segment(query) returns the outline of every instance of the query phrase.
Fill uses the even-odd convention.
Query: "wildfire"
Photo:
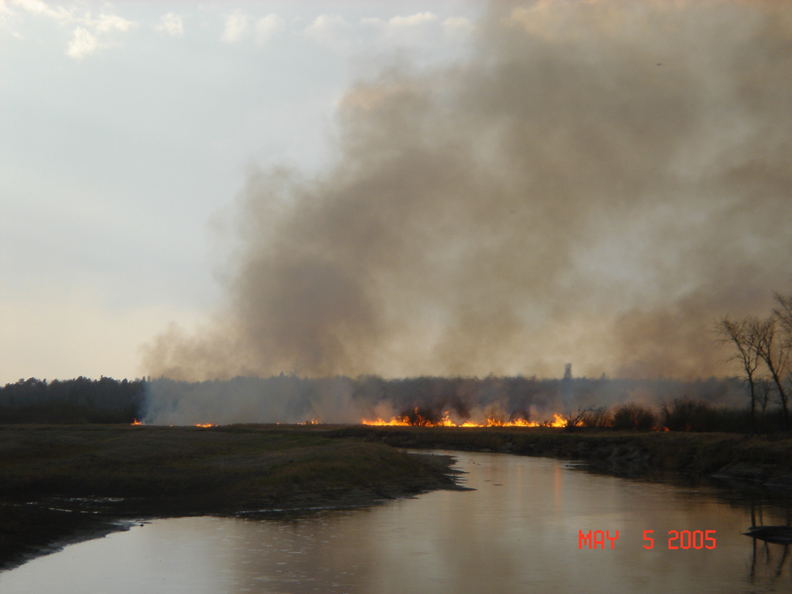
[[[215,425],[211,423],[205,423],[203,424],[195,424],[195,427],[206,428],[214,427]]]
[[[135,418],[131,424],[133,426],[134,426],[143,425],[141,424],[143,423],[136,419]]]
[[[555,427],[559,428],[566,426],[566,421],[561,414],[554,413],[554,419],[542,422],[530,421],[520,418],[505,421],[497,418],[489,418],[483,423],[468,421],[458,424],[451,420],[447,411],[438,421],[433,421],[418,413],[417,408],[414,415],[394,416],[389,421],[381,418],[373,419],[364,419],[360,422],[365,425],[378,426],[405,426],[477,428],[488,427]]]
[[[362,424],[366,425],[383,426],[410,426],[409,418],[405,416],[400,418],[392,417],[391,420],[387,421],[379,417],[375,420],[362,419]]]
[[[567,423],[563,416],[556,413],[554,413],[554,420],[549,426],[558,428],[565,427]]]

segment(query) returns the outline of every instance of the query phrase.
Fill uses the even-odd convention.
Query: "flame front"
[[[407,416],[399,418],[393,417],[388,421],[378,418],[375,420],[362,419],[362,424],[366,425],[383,426],[410,426],[411,424]]]
[[[469,420],[459,423],[454,422],[450,417],[447,410],[439,420],[434,421],[419,413],[417,408],[413,416],[406,415],[398,417],[394,416],[389,420],[385,420],[379,417],[375,419],[362,419],[361,424],[375,426],[411,426],[434,427],[453,427],[474,428],[497,427],[554,427],[558,428],[566,426],[566,420],[559,413],[554,413],[554,420],[547,420],[543,422],[529,421],[523,418],[517,418],[509,420],[505,420],[492,417],[480,424]],[[217,426],[211,423],[197,423],[194,427],[209,428]],[[321,423],[315,419],[296,424],[301,425],[317,425]],[[130,424],[137,427],[144,424],[136,419]],[[668,431],[667,427],[662,429]]]
[[[455,423],[450,417],[448,411],[437,421],[433,421],[418,413],[417,408],[414,415],[393,416],[390,420],[385,420],[379,417],[375,419],[362,419],[361,424],[375,426],[412,426],[435,427],[454,427],[473,428],[496,427],[565,427],[567,423],[563,416],[557,413],[553,414],[554,419],[542,422],[532,421],[522,418],[506,420],[490,417],[480,424],[469,420],[461,423]]]

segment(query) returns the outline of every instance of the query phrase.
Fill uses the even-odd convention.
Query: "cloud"
[[[355,33],[361,46],[375,47],[379,50],[386,49],[408,50],[415,56],[431,48],[430,53],[437,56],[447,53],[452,56],[467,39],[467,35],[475,29],[471,21],[463,17],[449,17],[442,21],[436,14],[424,12],[406,16],[396,16],[389,19],[369,18],[361,19]]]
[[[88,15],[81,21],[86,25],[98,32],[120,31],[125,32],[133,28],[136,24],[119,16],[102,13],[98,18],[94,19]]]
[[[230,43],[236,43],[242,40],[247,35],[249,17],[240,11],[238,10],[227,16],[224,29],[221,39],[223,42]]]
[[[286,25],[284,21],[277,14],[271,14],[256,21],[255,25],[256,35],[256,43],[264,45],[276,35],[285,31]]]
[[[161,17],[160,24],[155,27],[156,30],[166,33],[174,37],[182,36],[184,32],[183,25],[183,21],[182,17],[173,13],[167,13]]]
[[[406,17],[398,16],[391,18],[388,22],[391,26],[398,27],[414,27],[437,21],[438,17],[432,13],[428,12],[422,12],[424,13],[419,13]]]
[[[414,56],[430,47],[438,48],[433,53],[438,55],[450,48],[448,36],[443,36],[444,32],[454,31],[456,38],[461,39],[459,31],[469,31],[471,23],[467,19],[451,17],[442,23],[438,16],[428,11],[406,16],[396,16],[389,19],[366,17],[355,23],[350,23],[340,16],[331,14],[320,15],[302,31],[303,36],[338,53],[366,53],[408,49]]]
[[[117,15],[103,13],[97,18],[93,18],[89,12],[82,16],[76,16],[76,8],[66,9],[62,7],[52,8],[42,0],[11,0],[12,4],[20,7],[29,12],[52,18],[62,22],[76,22],[96,32],[105,33],[112,31],[120,31],[125,32],[133,28],[136,24]]]
[[[375,28],[381,31],[391,30],[401,28],[412,28],[434,23],[438,22],[438,17],[432,13],[426,12],[407,16],[397,16],[387,20],[376,18],[362,18],[360,24],[365,27]]]
[[[255,19],[238,10],[227,16],[223,33],[221,40],[226,43],[236,43],[240,42],[247,37],[251,28],[251,23],[255,36],[255,42],[260,45],[264,45],[268,42],[275,36],[286,31],[286,24],[282,18],[275,14],[270,14],[265,17],[259,19]]]
[[[10,0],[10,4],[17,6],[29,12],[53,18],[62,21],[67,21],[72,19],[73,10],[67,10],[62,7],[52,8],[42,0]]]
[[[68,9],[59,6],[54,8],[42,0],[11,0],[10,4],[18,7],[30,13],[53,19],[61,25],[72,24],[77,25],[67,46],[66,54],[72,58],[79,59],[102,48],[111,46],[110,35],[117,32],[125,33],[138,25],[134,22],[117,15],[102,12],[98,17],[93,17],[90,12],[79,14],[76,5]],[[5,1],[2,6],[8,8]]]
[[[6,0],[0,0],[0,26],[4,25],[8,18],[14,15],[13,11],[8,7]],[[22,36],[16,32],[11,33],[19,40]]]
[[[329,14],[324,14],[319,16],[303,30],[302,34],[319,45],[326,47],[334,51],[341,52],[348,51],[352,46],[354,42],[354,27],[340,16]]]
[[[71,40],[68,45],[66,54],[75,59],[81,59],[101,48],[109,46],[110,32],[126,32],[138,25],[119,16],[102,13],[98,18],[93,18],[89,13],[82,17],[72,19],[86,27],[75,27]],[[105,41],[100,41],[100,34]]]
[[[41,0],[11,0],[11,3],[22,8],[31,12],[42,13],[48,12],[49,8],[47,4]]]
[[[471,32],[475,30],[475,25],[469,19],[462,17],[449,17],[442,22],[443,29],[449,32],[455,33],[460,32]]]
[[[31,12],[42,14],[46,14],[51,10],[47,4],[41,0],[10,0],[12,4]]]
[[[66,53],[71,57],[76,59],[80,59],[93,52],[100,46],[97,38],[84,28],[79,27],[74,30],[72,39],[69,43]]]

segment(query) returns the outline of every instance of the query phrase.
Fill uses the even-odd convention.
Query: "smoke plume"
[[[237,204],[240,248],[228,270],[228,305],[195,333],[170,328],[146,347],[144,365],[150,375],[190,380],[296,373],[303,376],[378,374],[387,377],[516,375],[559,376],[566,361],[587,376],[696,378],[732,373],[713,340],[713,322],[721,315],[768,312],[774,290],[789,291],[792,228],[792,3],[765,1],[541,1],[492,3],[476,27],[475,52],[457,64],[423,70],[384,64],[378,75],[349,88],[338,108],[337,162],[322,174],[279,168],[252,172]]]

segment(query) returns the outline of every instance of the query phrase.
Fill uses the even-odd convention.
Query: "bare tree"
[[[784,373],[781,377],[785,380],[786,392],[782,399],[782,403],[784,408],[786,428],[789,429],[789,414],[787,408],[788,399],[792,392],[792,295],[785,296],[775,292],[774,296],[778,307],[773,309],[773,314],[778,321],[778,325],[782,335],[780,338],[781,347],[786,354],[784,361],[785,365],[783,369]]]
[[[584,424],[584,421],[589,414],[597,410],[595,407],[582,408],[578,407],[577,411],[564,416],[565,423],[564,427],[568,430],[572,430],[577,427]]]
[[[758,389],[761,414],[761,422],[763,425],[767,407],[770,401],[770,397],[773,391],[773,384],[767,377],[762,377],[757,380],[756,385]]]
[[[738,360],[742,364],[750,390],[750,400],[751,422],[752,427],[756,428],[756,372],[760,359],[758,348],[759,333],[757,330],[759,326],[758,320],[748,317],[736,320],[730,319],[728,315],[717,322],[717,331],[720,336],[717,342],[733,344],[737,351],[728,360]]]
[[[765,364],[775,385],[783,411],[785,430],[790,428],[788,406],[789,390],[786,384],[792,371],[791,366],[792,342],[790,334],[785,331],[783,323],[775,312],[769,318],[759,321],[756,326],[757,340],[757,353],[759,357]]]
[[[784,332],[786,341],[792,341],[792,295],[784,296],[778,293],[773,293],[778,307],[773,309],[773,314],[777,319],[781,328]]]

